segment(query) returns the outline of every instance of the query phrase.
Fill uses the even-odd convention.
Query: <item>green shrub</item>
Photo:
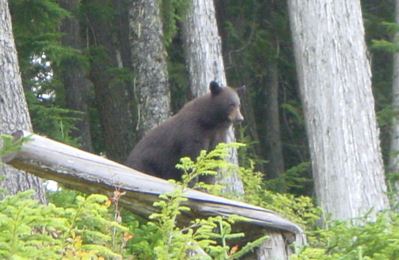
[[[43,205],[32,199],[33,191],[25,191],[13,196],[9,196],[0,202],[0,258],[5,259],[46,259],[77,258],[100,257],[121,258],[120,254],[113,250],[111,245],[112,239],[111,234],[114,229],[121,233],[129,230],[114,221],[110,220],[108,209],[109,205],[107,197],[102,195],[91,195],[86,198],[79,196],[76,197],[76,204],[72,207],[64,208],[58,207],[53,204]]]
[[[176,220],[182,213],[190,209],[181,205],[187,200],[182,196],[185,189],[202,174],[209,175],[214,175],[218,173],[217,169],[238,170],[244,183],[246,193],[244,201],[273,210],[310,230],[314,229],[316,221],[320,218],[320,209],[314,206],[312,199],[308,197],[296,197],[290,194],[279,193],[266,190],[262,174],[254,172],[253,167],[247,168],[238,168],[224,160],[232,147],[237,148],[243,144],[233,144],[220,144],[215,150],[208,152],[202,151],[195,162],[186,157],[176,166],[184,172],[181,182],[171,181],[178,186],[173,192],[161,195],[161,200],[153,204],[159,208],[161,212],[151,215],[152,221],[137,228],[133,233],[139,235],[131,240],[130,248],[134,248],[134,252],[139,253],[138,258],[151,259],[188,259],[187,252],[192,251],[204,251],[212,259],[236,259],[262,243],[267,237],[262,237],[239,250],[235,247],[230,247],[228,242],[236,241],[246,235],[242,233],[233,233],[232,224],[239,219],[235,217],[230,218],[214,217],[192,221],[187,227],[177,227]],[[220,187],[196,182],[195,187],[219,195]],[[208,259],[203,254],[200,259]],[[155,248],[152,252],[150,248]],[[199,257],[195,255],[191,258]]]
[[[153,221],[148,223],[149,228],[153,229],[158,239],[154,244],[154,254],[157,259],[186,259],[190,256],[194,259],[236,259],[258,246],[268,238],[266,236],[262,237],[251,243],[249,243],[239,250],[235,247],[230,247],[227,242],[235,239],[245,237],[244,233],[234,233],[232,229],[232,225],[235,221],[244,219],[234,216],[227,218],[218,216],[205,219],[197,219],[190,222],[189,226],[185,227],[178,227],[176,221],[182,212],[191,210],[181,204],[188,200],[183,196],[184,192],[193,181],[196,181],[200,175],[217,175],[217,169],[229,167],[229,164],[223,160],[227,155],[230,148],[240,146],[237,144],[220,144],[214,150],[209,152],[202,151],[195,162],[188,158],[182,158],[177,167],[184,172],[181,182],[171,181],[176,185],[176,189],[172,192],[160,195],[161,200],[153,204],[160,209],[160,213],[154,213],[150,217]],[[202,183],[197,183],[195,187],[210,188],[210,186]],[[205,254],[197,252],[207,252]],[[196,252],[192,254],[189,252]]]
[[[240,168],[240,175],[244,185],[245,193],[244,201],[248,203],[272,210],[289,219],[304,228],[305,230],[314,228],[321,215],[321,210],[315,206],[313,201],[310,197],[304,196],[297,196],[287,193],[281,193],[268,190],[264,181],[262,173],[254,171],[254,165],[252,165],[248,168]]]
[[[379,259],[383,260],[392,259],[399,259],[399,216],[397,212],[388,211],[379,214],[375,222],[368,222],[363,225],[355,225],[347,220],[347,222],[337,221],[329,223],[327,227],[314,230],[312,235],[313,239],[308,247],[303,248],[297,255],[292,257],[293,260],[299,259],[304,260],[319,260],[342,259],[348,260],[367,259]]]

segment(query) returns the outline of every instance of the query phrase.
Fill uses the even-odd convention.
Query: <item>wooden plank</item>
[[[17,168],[46,179],[54,180],[68,187],[87,193],[101,193],[110,196],[117,189],[127,193],[119,200],[122,205],[136,214],[146,217],[157,210],[152,204],[157,201],[159,195],[173,190],[175,186],[165,180],[150,176],[107,159],[75,148],[38,135],[27,132],[18,131],[13,135],[17,138],[30,136],[30,140],[23,145],[20,151],[3,159],[9,164]],[[192,209],[189,213],[184,213],[180,221],[186,222],[194,218],[220,215],[224,216],[235,215],[246,217],[249,221],[242,225],[250,225],[245,227],[255,231],[263,230],[256,227],[261,227],[283,233],[292,242],[296,236],[303,237],[303,231],[299,226],[281,217],[273,211],[241,202],[231,200],[190,189],[184,194],[189,200],[184,204]],[[257,236],[262,233],[252,232]]]

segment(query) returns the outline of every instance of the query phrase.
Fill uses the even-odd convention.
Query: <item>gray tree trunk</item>
[[[221,84],[226,86],[226,79],[221,47],[221,39],[219,35],[218,30],[215,13],[215,8],[212,0],[192,0],[183,23],[183,35],[186,61],[188,66],[191,90],[194,97],[200,96],[207,93],[210,81],[215,80]],[[219,174],[220,178],[215,181],[224,186],[224,193],[231,194],[242,195],[244,192],[242,183],[237,173],[233,172],[230,174]],[[229,159],[234,163],[238,164],[237,155],[236,150],[232,150]],[[227,142],[231,142],[235,141],[234,131],[231,127],[227,138]]]
[[[219,35],[215,13],[214,4],[212,0],[191,0],[183,25],[183,33],[185,49],[185,55],[189,73],[190,85],[193,96],[196,97],[201,96],[208,92],[209,84],[211,80],[217,80],[221,85],[226,85],[226,79],[221,47],[221,39]]]
[[[170,116],[170,93],[168,81],[168,75],[166,59],[167,54],[163,42],[163,33],[160,12],[160,1],[156,0],[132,0],[129,9],[129,38],[132,63],[135,74],[134,86],[138,97],[138,127],[139,137],[142,137],[144,133],[162,122]]]
[[[391,133],[390,149],[389,164],[389,171],[392,173],[399,173],[399,113],[399,54],[398,52],[394,54],[393,61],[393,74],[392,97],[392,107],[395,112],[395,115],[392,120]],[[399,1],[397,0],[395,2],[395,20],[398,25],[399,23]],[[398,202],[399,200],[399,181],[394,182],[394,191],[396,195]],[[395,41],[398,42],[399,40],[399,33],[395,33]]]
[[[65,100],[67,108],[80,112],[79,121],[75,124],[75,128],[72,132],[72,136],[80,139],[80,143],[83,149],[87,151],[93,151],[92,145],[89,121],[88,109],[89,81],[86,77],[86,71],[81,61],[75,57],[71,57],[63,60],[60,67],[60,72],[65,91]],[[71,47],[77,50],[81,50],[82,46],[80,32],[80,27],[78,19],[73,14],[69,17],[65,18],[60,28],[62,33],[63,33],[62,42],[65,46]],[[60,6],[73,13],[77,12],[81,0],[59,0]]]
[[[289,259],[289,254],[290,256],[291,251],[287,245],[286,241],[281,233],[273,232],[271,232],[267,234],[269,237],[260,247],[255,250],[255,255],[257,256],[252,255],[251,257],[246,258],[244,257],[245,260],[247,259],[268,260],[268,259],[273,260],[280,260]]]
[[[324,211],[334,219],[350,219],[362,216],[371,210],[370,218],[375,217],[375,212],[389,207],[386,191],[383,166],[380,149],[379,136],[374,108],[374,100],[371,87],[371,74],[364,37],[364,30],[360,2],[356,0],[349,1],[343,0],[329,1],[325,0],[309,1],[289,0],[290,20],[294,43],[298,77],[301,93],[311,154],[313,173],[317,198]]]
[[[31,132],[32,128],[26,101],[24,95],[21,78],[19,70],[16,50],[12,30],[11,19],[8,7],[8,2],[5,0],[0,0],[0,134],[10,134],[15,131],[23,129]],[[0,182],[0,187],[6,190],[7,194],[14,194],[22,190],[33,189],[36,191],[36,198],[42,202],[46,202],[45,193],[41,180],[34,176],[25,173],[8,166],[0,164],[0,177],[4,177]]]

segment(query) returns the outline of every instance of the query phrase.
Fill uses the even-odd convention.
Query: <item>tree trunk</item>
[[[317,198],[324,211],[331,215],[333,219],[351,219],[362,216],[372,210],[369,216],[373,218],[376,212],[389,207],[386,192],[386,185],[384,179],[384,172],[379,143],[379,136],[374,108],[374,102],[371,86],[371,74],[364,37],[364,30],[360,5],[360,1],[347,1],[343,0],[329,1],[324,0],[316,1],[309,1],[289,0],[289,7],[291,27],[293,36],[298,76],[304,110],[312,161],[312,166]]]
[[[163,33],[160,12],[160,1],[156,0],[132,0],[129,9],[129,39],[131,51],[133,69],[135,73],[134,85],[138,98],[138,127],[139,137],[143,136],[145,132],[158,125],[170,116],[170,93],[168,81],[168,75],[166,59],[167,54],[163,42]]]
[[[264,107],[266,114],[266,123],[265,127],[266,143],[266,150],[267,158],[268,162],[266,166],[267,172],[266,170],[267,177],[271,178],[275,178],[280,177],[284,170],[284,162],[281,139],[280,123],[278,89],[279,91],[279,83],[278,76],[279,74],[277,60],[275,59],[270,59],[268,67],[268,76],[265,97],[266,103],[266,107]]]
[[[130,70],[124,58],[120,34],[118,35],[119,24],[115,22],[115,18],[109,10],[114,10],[115,6],[109,1],[104,0],[95,2],[85,3],[89,5],[96,5],[93,11],[87,13],[88,33],[88,39],[91,49],[91,65],[90,78],[94,85],[97,107],[103,132],[103,137],[105,145],[105,149],[107,157],[119,162],[125,161],[132,148],[134,143],[133,128],[133,116],[131,103],[132,99],[130,88],[129,75]],[[105,15],[99,15],[94,11],[104,8]]]
[[[265,260],[269,259],[274,260],[280,260],[289,259],[289,255],[293,252],[287,244],[286,240],[282,234],[277,232],[268,232],[267,234],[269,238],[258,248],[253,252],[256,253],[242,258],[245,260],[250,260],[254,259],[261,260]],[[297,236],[297,241],[300,240]]]
[[[395,52],[393,59],[393,68],[392,103],[392,107],[395,113],[395,115],[392,120],[391,133],[390,151],[389,162],[389,171],[393,174],[399,173],[399,52]],[[395,20],[398,25],[399,23],[399,0],[395,0]],[[399,201],[399,179],[394,184],[394,191],[397,197],[397,201]],[[399,41],[399,31],[395,35],[395,42]]]
[[[73,137],[80,139],[80,143],[82,148],[87,151],[91,151],[93,150],[90,130],[88,108],[89,85],[90,83],[86,77],[86,71],[81,61],[75,56],[63,60],[60,66],[60,72],[65,91],[65,102],[67,108],[82,113],[79,116],[79,121],[75,124],[75,128],[71,133]],[[63,33],[62,40],[63,45],[79,50],[82,48],[79,22],[74,15],[78,11],[80,0],[59,0],[60,6],[73,14],[69,17],[65,18],[61,26],[61,32]]]
[[[185,50],[185,55],[189,73],[191,91],[194,97],[198,97],[207,93],[209,86],[210,80],[216,80],[222,85],[226,85],[226,80],[222,55],[221,42],[216,21],[214,4],[212,0],[192,0],[183,23],[183,34]],[[231,194],[242,195],[244,192],[242,183],[237,173],[219,174],[218,183],[224,186],[224,193]],[[231,162],[238,164],[237,155],[236,150],[232,150],[229,158]],[[227,142],[231,142],[235,141],[234,131],[232,127],[228,133]]]
[[[193,96],[196,97],[201,96],[208,92],[208,87],[211,80],[215,80],[221,84],[226,86],[226,80],[221,47],[221,39],[219,35],[215,14],[214,2],[210,0],[192,0],[191,4],[189,5],[185,19],[183,23],[183,34],[185,49],[185,55],[189,73],[190,85]]]
[[[19,70],[16,50],[12,30],[11,19],[8,7],[8,1],[2,0],[0,2],[0,134],[10,134],[18,129],[32,130],[28,109],[24,94]],[[45,203],[46,201],[44,188],[40,179],[31,175],[25,173],[6,165],[0,164],[0,177],[4,177],[0,182],[0,187],[6,190],[8,194],[14,194],[22,190],[33,189],[36,191],[36,198]]]

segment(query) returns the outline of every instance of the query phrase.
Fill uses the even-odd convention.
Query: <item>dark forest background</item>
[[[120,0],[79,1],[75,0],[44,1],[12,0],[10,4],[15,39],[17,47],[24,87],[35,132],[98,154],[104,154],[110,159],[123,162],[141,135],[137,128],[138,113],[137,108],[138,99],[133,80],[135,74],[128,49],[128,1]],[[303,115],[296,78],[296,73],[286,1],[264,0],[217,0],[215,2],[219,31],[222,39],[224,60],[228,85],[236,87],[246,84],[248,92],[242,99],[245,122],[236,128],[236,138],[249,146],[240,155],[241,163],[248,164],[248,157],[256,163],[256,168],[265,174],[265,178],[271,179],[270,188],[299,195],[313,195],[311,168]],[[372,69],[373,83],[384,157],[388,156],[389,123],[391,119],[392,55],[396,47],[388,42],[392,40],[394,30],[394,2],[390,0],[381,1],[363,0],[362,5]],[[164,34],[164,44],[167,50],[167,68],[169,75],[172,114],[176,112],[191,98],[183,48],[181,20],[187,7],[186,0],[161,0],[161,12]]]

